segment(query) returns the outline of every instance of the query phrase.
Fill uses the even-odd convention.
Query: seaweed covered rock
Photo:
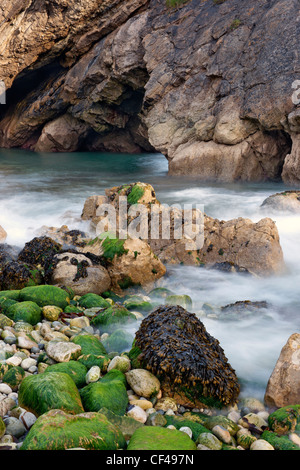
[[[48,412],[39,417],[28,433],[21,447],[21,450],[63,450],[71,448],[83,448],[89,450],[117,450],[126,448],[126,442],[121,431],[102,414],[98,413],[81,413],[74,415],[56,409]]]
[[[32,325],[35,325],[42,320],[42,310],[35,302],[29,301],[22,302],[18,302],[10,306],[7,311],[7,315],[15,322],[21,321],[29,323]]]
[[[76,414],[84,412],[83,408],[78,390],[73,380],[68,374],[61,372],[50,372],[48,373],[43,373],[28,376],[23,380],[19,389],[19,396],[18,394],[19,405],[37,416],[39,416],[47,412],[51,409],[60,409],[71,414]]]
[[[120,325],[124,326],[132,324],[136,321],[136,317],[131,312],[121,305],[116,304],[104,310],[100,311],[93,319],[92,317],[91,323],[93,326],[101,328],[101,331],[106,332],[110,332],[115,329]]]
[[[12,260],[4,264],[0,270],[0,283],[1,289],[13,290],[17,290],[22,289],[29,286],[34,286],[39,285],[43,283],[43,276],[40,270],[36,266],[29,264],[17,261]]]
[[[79,335],[72,338],[72,342],[80,346],[81,348],[81,352],[83,355],[87,355],[91,354],[96,355],[106,355],[106,351],[105,348],[102,343],[96,336],[90,335]]]
[[[63,362],[51,365],[45,369],[44,373],[59,372],[65,373],[69,375],[72,379],[77,387],[80,388],[86,385],[86,379],[85,381],[86,374],[88,370],[85,365],[77,361],[70,360],[69,362]]]
[[[49,264],[54,256],[61,251],[62,245],[56,242],[52,239],[48,237],[44,236],[45,237],[37,237],[26,243],[24,247],[20,253],[19,252],[18,261],[25,263],[28,263],[35,266],[41,265],[43,268]]]
[[[164,450],[185,450],[187,451],[196,450],[196,444],[186,433],[176,430],[152,426],[143,426],[135,431],[131,438],[127,450],[153,450],[157,451]]]
[[[62,289],[56,286],[48,285],[41,285],[39,286],[34,286],[25,288],[20,290],[19,299],[22,301],[32,301],[36,303],[41,307],[52,305],[59,307],[63,309],[70,303],[69,293]]]
[[[126,389],[126,380],[124,374],[117,370],[113,369],[97,382],[88,384],[88,385],[80,390],[80,395],[85,411],[97,412],[103,407],[104,407],[116,414],[121,416],[125,414],[128,403],[128,397]]]
[[[134,345],[140,352],[139,361],[160,380],[162,390],[166,396],[174,397],[182,406],[199,407],[208,406],[221,407],[236,403],[240,391],[240,387],[235,372],[229,363],[218,341],[207,332],[202,322],[192,313],[188,312],[180,306],[160,306],[146,318],[142,322],[136,336]]]
[[[97,307],[99,307],[99,309],[103,308],[107,308],[111,305],[109,301],[98,295],[94,293],[89,293],[82,295],[78,302],[78,305],[86,309]]]

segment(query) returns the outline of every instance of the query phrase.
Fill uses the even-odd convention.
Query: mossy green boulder
[[[0,291],[0,298],[5,297],[5,298],[13,300],[18,301],[19,299],[20,290],[6,290],[4,291]]]
[[[69,294],[64,290],[56,286],[48,285],[42,285],[36,286],[27,287],[21,290],[18,298],[22,301],[32,301],[36,303],[41,307],[52,305],[54,305],[63,309],[67,306],[70,302]]]
[[[123,330],[117,329],[119,330],[114,331],[110,336],[102,341],[103,344],[108,353],[111,352],[116,352],[120,353],[130,348],[134,339],[134,337],[128,332]]]
[[[8,298],[4,297],[0,297],[0,310],[2,313],[7,315],[7,313],[10,307],[18,303],[18,301]]]
[[[6,383],[7,384],[11,387],[13,391],[16,391],[24,379],[25,377],[25,371],[19,366],[12,366],[7,369],[4,373],[2,377],[2,382]],[[5,366],[4,369],[5,371]]]
[[[300,403],[295,405],[289,405],[278,409],[269,415],[268,419],[268,423],[271,431],[275,432],[278,435],[282,435],[294,432],[296,427],[300,420]]]
[[[279,436],[275,433],[271,431],[267,430],[265,430],[261,435],[261,439],[265,440],[274,447],[275,450],[300,450],[300,447],[289,439],[288,435],[285,435]]]
[[[7,311],[7,315],[15,322],[21,321],[28,323],[32,325],[36,325],[38,323],[42,320],[42,309],[35,302],[31,301],[22,301],[24,302],[19,302],[11,306]]]
[[[143,426],[135,431],[128,445],[127,450],[148,450],[153,451],[174,450],[178,451],[183,450],[189,451],[196,450],[196,444],[186,433],[176,430],[166,428],[151,426]]]
[[[95,307],[99,307],[99,309],[108,307],[111,305],[109,301],[98,295],[93,293],[89,293],[82,296],[81,297],[78,302],[79,307],[86,308],[86,309]]]
[[[88,369],[89,369],[94,366],[98,366],[101,370],[101,372],[106,372],[110,361],[109,357],[106,355],[84,354],[86,355],[81,355],[76,361],[82,364]]]
[[[33,413],[37,416],[39,416],[47,412],[51,409],[60,409],[68,413],[75,414],[81,413],[84,411],[78,390],[73,380],[68,374],[61,372],[50,372],[48,373],[42,373],[35,375],[28,376],[23,380],[19,389],[19,393],[18,398],[20,406]]]
[[[60,410],[52,410],[39,417],[29,431],[23,442],[20,450],[62,450],[76,448],[81,448],[89,450],[105,450],[109,451],[122,449],[126,449],[126,441],[121,431],[102,414],[98,413],[80,413],[76,415],[68,414]]]
[[[91,319],[91,325],[101,328],[101,332],[110,332],[117,328],[119,325],[125,326],[130,324],[136,321],[136,316],[124,307],[119,305],[114,305],[98,313],[98,315]]]
[[[123,306],[132,311],[136,310],[142,313],[147,313],[151,311],[154,307],[154,305],[149,301],[147,297],[146,298],[136,295],[131,295],[133,296],[128,296],[124,302],[123,301]]]
[[[60,372],[68,374],[72,379],[77,387],[80,388],[86,385],[86,381],[85,379],[88,369],[85,365],[77,361],[71,360],[68,362],[54,364],[46,368],[44,373],[56,372]]]
[[[81,346],[81,349],[82,355],[94,354],[95,355],[106,355],[107,353],[105,348],[100,340],[96,337],[92,335],[78,335],[71,339],[74,343]]]
[[[88,385],[80,390],[80,394],[83,406],[86,411],[96,412],[104,407],[116,414],[121,416],[125,414],[128,403],[128,397],[125,384],[126,380],[124,374],[117,370],[112,370],[97,382]]]

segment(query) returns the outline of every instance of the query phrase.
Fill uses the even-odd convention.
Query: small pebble
[[[193,434],[191,429],[189,427],[185,426],[182,427],[178,430],[185,433],[189,436],[192,439]]]

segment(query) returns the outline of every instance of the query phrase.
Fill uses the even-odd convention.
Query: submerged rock
[[[208,333],[200,320],[193,314],[180,307],[159,307],[143,320],[136,335],[135,346],[140,352],[138,360],[160,380],[162,389],[166,396],[174,397],[181,405],[200,407],[213,406],[221,407],[236,403],[239,393],[240,387],[236,376],[217,340]]]
[[[300,213],[300,191],[283,191],[285,192],[278,193],[270,196],[262,202],[261,208],[285,213]]]

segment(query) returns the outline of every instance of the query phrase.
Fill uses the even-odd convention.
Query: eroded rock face
[[[299,388],[300,378],[300,335],[296,333],[291,335],[286,344],[282,349],[280,355],[268,382],[265,397],[265,401],[268,406],[280,408],[289,405],[300,403],[300,392]]]
[[[298,184],[300,180],[299,133],[299,112],[294,95],[298,93],[293,87],[299,78],[298,72],[299,41],[298,0],[249,1],[246,5],[238,0],[221,2],[191,0],[178,8],[168,8],[163,0],[83,0],[79,2],[51,1],[2,2],[0,9],[1,77],[9,89],[6,107],[1,107],[0,142],[1,147],[21,147],[43,152],[85,150],[124,152],[159,151],[167,156],[172,174],[193,174],[202,180],[241,181],[274,179],[283,178],[286,183]]]

